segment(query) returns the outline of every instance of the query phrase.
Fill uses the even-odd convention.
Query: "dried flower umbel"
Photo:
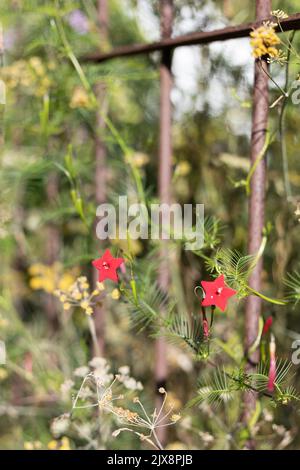
[[[159,411],[155,408],[152,414],[148,414],[139,397],[135,396],[131,401],[135,408],[134,410],[130,409],[127,405],[123,405],[125,398],[124,394],[118,392],[118,388],[122,387],[130,391],[138,391],[142,389],[142,384],[129,375],[129,368],[126,366],[121,367],[116,375],[112,376],[109,372],[109,367],[103,358],[93,358],[102,361],[102,373],[100,368],[88,373],[84,378],[74,400],[71,415],[78,409],[90,408],[97,407],[100,412],[104,412],[110,414],[116,418],[123,426],[112,433],[113,437],[117,437],[120,433],[125,431],[134,433],[142,441],[148,442],[152,446],[157,449],[163,448],[156,433],[157,429],[175,424],[180,418],[180,414],[174,411],[174,406],[167,406],[167,393],[164,388],[159,388],[159,393],[164,395],[163,401]],[[141,432],[144,430],[148,432]]]

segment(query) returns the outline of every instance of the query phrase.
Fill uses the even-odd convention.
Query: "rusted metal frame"
[[[268,123],[269,105],[269,94],[268,85],[269,79],[267,73],[268,65],[266,60],[257,59],[255,63],[255,69],[253,99],[252,126],[251,141],[251,165],[253,165],[264,147]],[[263,158],[258,164],[251,180],[251,190],[249,198],[248,231],[248,253],[255,254],[258,252],[262,242],[264,223],[266,168],[265,160]],[[259,359],[259,351],[257,350],[248,356],[248,351],[258,335],[259,318],[261,314],[262,305],[262,301],[259,297],[251,295],[247,298],[245,316],[245,349],[248,360],[247,370],[253,370]],[[261,287],[261,278],[263,266],[262,256],[253,270],[249,280],[249,285],[254,289],[259,291]],[[244,419],[246,423],[255,409],[256,396],[252,393],[247,392],[244,398]],[[271,9],[271,0],[256,0],[256,20],[264,18]]]
[[[95,91],[99,105],[99,110],[96,114],[96,123],[97,127],[95,135],[95,198],[97,206],[106,202],[107,190],[106,146],[102,136],[104,135],[105,125],[105,121],[103,117],[106,111],[107,104],[106,93],[106,85],[102,82],[98,82]],[[103,303],[95,306],[94,313],[94,319],[98,348],[94,352],[95,355],[103,355],[105,348],[105,306]],[[98,12],[98,21],[100,29],[100,43],[106,44],[108,39],[108,0],[98,0],[97,8]],[[93,269],[93,282],[95,290],[98,279],[98,272]]]
[[[118,47],[106,53],[96,53],[88,55],[81,59],[85,62],[93,62],[98,63],[117,58],[133,56],[152,53],[158,51],[167,51],[178,47],[195,45],[208,44],[213,42],[248,37],[251,31],[260,25],[263,21],[274,20],[274,17],[270,16],[268,11],[268,14],[262,15],[255,22],[226,27],[221,29],[205,32],[196,32],[183,35],[173,38],[164,38],[160,41],[155,42],[148,44],[136,44]],[[281,20],[281,27],[283,31],[300,30],[300,13],[297,13],[287,18]],[[280,30],[277,26],[275,29],[279,32]]]
[[[171,93],[172,87],[172,75],[171,71],[172,53],[169,49],[162,52],[160,68],[160,119],[159,152],[158,188],[160,203],[171,204],[172,153],[172,139],[171,135],[172,119]],[[165,338],[157,338],[155,346],[155,376],[156,388],[165,387],[167,378],[167,355]],[[173,0],[160,0],[161,30],[161,34],[163,39],[171,37],[172,32],[174,8],[173,4]],[[167,293],[169,288],[170,280],[168,253],[168,248],[164,246],[160,252],[160,265],[158,281],[161,290]],[[161,442],[165,444],[166,438],[166,428],[162,427],[157,430],[158,436]],[[158,394],[157,403],[158,407],[162,405],[163,394]]]

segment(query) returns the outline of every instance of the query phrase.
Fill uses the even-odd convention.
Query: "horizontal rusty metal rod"
[[[207,44],[212,42],[247,37],[253,29],[261,25],[263,21],[274,20],[274,17],[270,16],[262,20],[235,26],[231,26],[216,30],[205,32],[196,32],[183,35],[172,38],[166,38],[160,41],[146,44],[136,44],[117,47],[106,53],[100,53],[100,52],[88,55],[80,59],[84,62],[90,62],[99,63],[116,58],[127,57],[151,53],[157,51],[164,51],[184,46]],[[300,12],[280,21],[283,31],[300,30]],[[275,30],[280,31],[278,27]]]

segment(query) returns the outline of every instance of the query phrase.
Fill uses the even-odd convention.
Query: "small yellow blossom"
[[[90,101],[87,93],[83,87],[79,86],[73,90],[73,92],[70,103],[70,107],[74,109],[79,108],[89,108],[90,106]]]
[[[99,291],[101,291],[105,290],[105,287],[103,283],[101,282],[97,282],[97,287]]]
[[[83,295],[83,294],[78,291],[79,292],[75,292],[74,295],[74,299],[77,300],[81,300]]]
[[[115,300],[118,300],[119,299],[121,295],[120,291],[116,288],[111,292],[111,298]]]
[[[176,422],[179,420],[180,420],[181,416],[178,414],[173,414],[171,417],[171,421],[175,423]]]
[[[188,175],[191,171],[191,166],[189,162],[185,160],[180,162],[179,162],[175,169],[175,175],[183,177]]]
[[[62,437],[60,446],[59,446],[58,450],[71,450],[70,443],[69,439],[66,437]]]
[[[0,381],[4,380],[8,377],[8,373],[6,369],[2,368],[0,368]]]
[[[25,441],[23,445],[25,450],[34,450],[34,446],[32,442],[26,441]]]
[[[47,448],[50,450],[56,450],[57,448],[57,444],[59,443],[55,440],[51,440],[47,445]]]
[[[89,306],[89,302],[87,301],[82,301],[80,304],[80,305],[83,309],[87,309]]]
[[[136,167],[141,168],[148,164],[150,161],[150,159],[148,155],[144,153],[140,152],[137,152],[133,154],[132,158],[133,162]]]
[[[280,44],[280,40],[278,36],[275,31],[273,23],[265,23],[261,26],[250,33],[251,38],[250,43],[252,47],[252,53],[255,58],[260,58],[264,56],[267,56],[275,58],[279,55],[279,51],[276,46]]]
[[[66,302],[63,304],[63,309],[67,311],[68,310],[69,310],[71,306],[70,303]]]

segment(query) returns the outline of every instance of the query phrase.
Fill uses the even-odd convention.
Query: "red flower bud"
[[[204,310],[202,310],[203,320],[202,327],[203,325],[203,331],[205,338],[208,338],[210,333],[209,328],[209,326],[207,318]]]
[[[276,380],[276,348],[275,339],[272,333],[271,337],[270,346],[269,344],[270,352],[270,361],[269,376],[268,384],[267,388],[269,392],[273,392],[274,390],[274,384]]]
[[[269,316],[266,320],[264,324],[263,331],[262,330],[262,335],[266,335],[266,334],[271,327],[273,322],[273,320],[272,316]]]

